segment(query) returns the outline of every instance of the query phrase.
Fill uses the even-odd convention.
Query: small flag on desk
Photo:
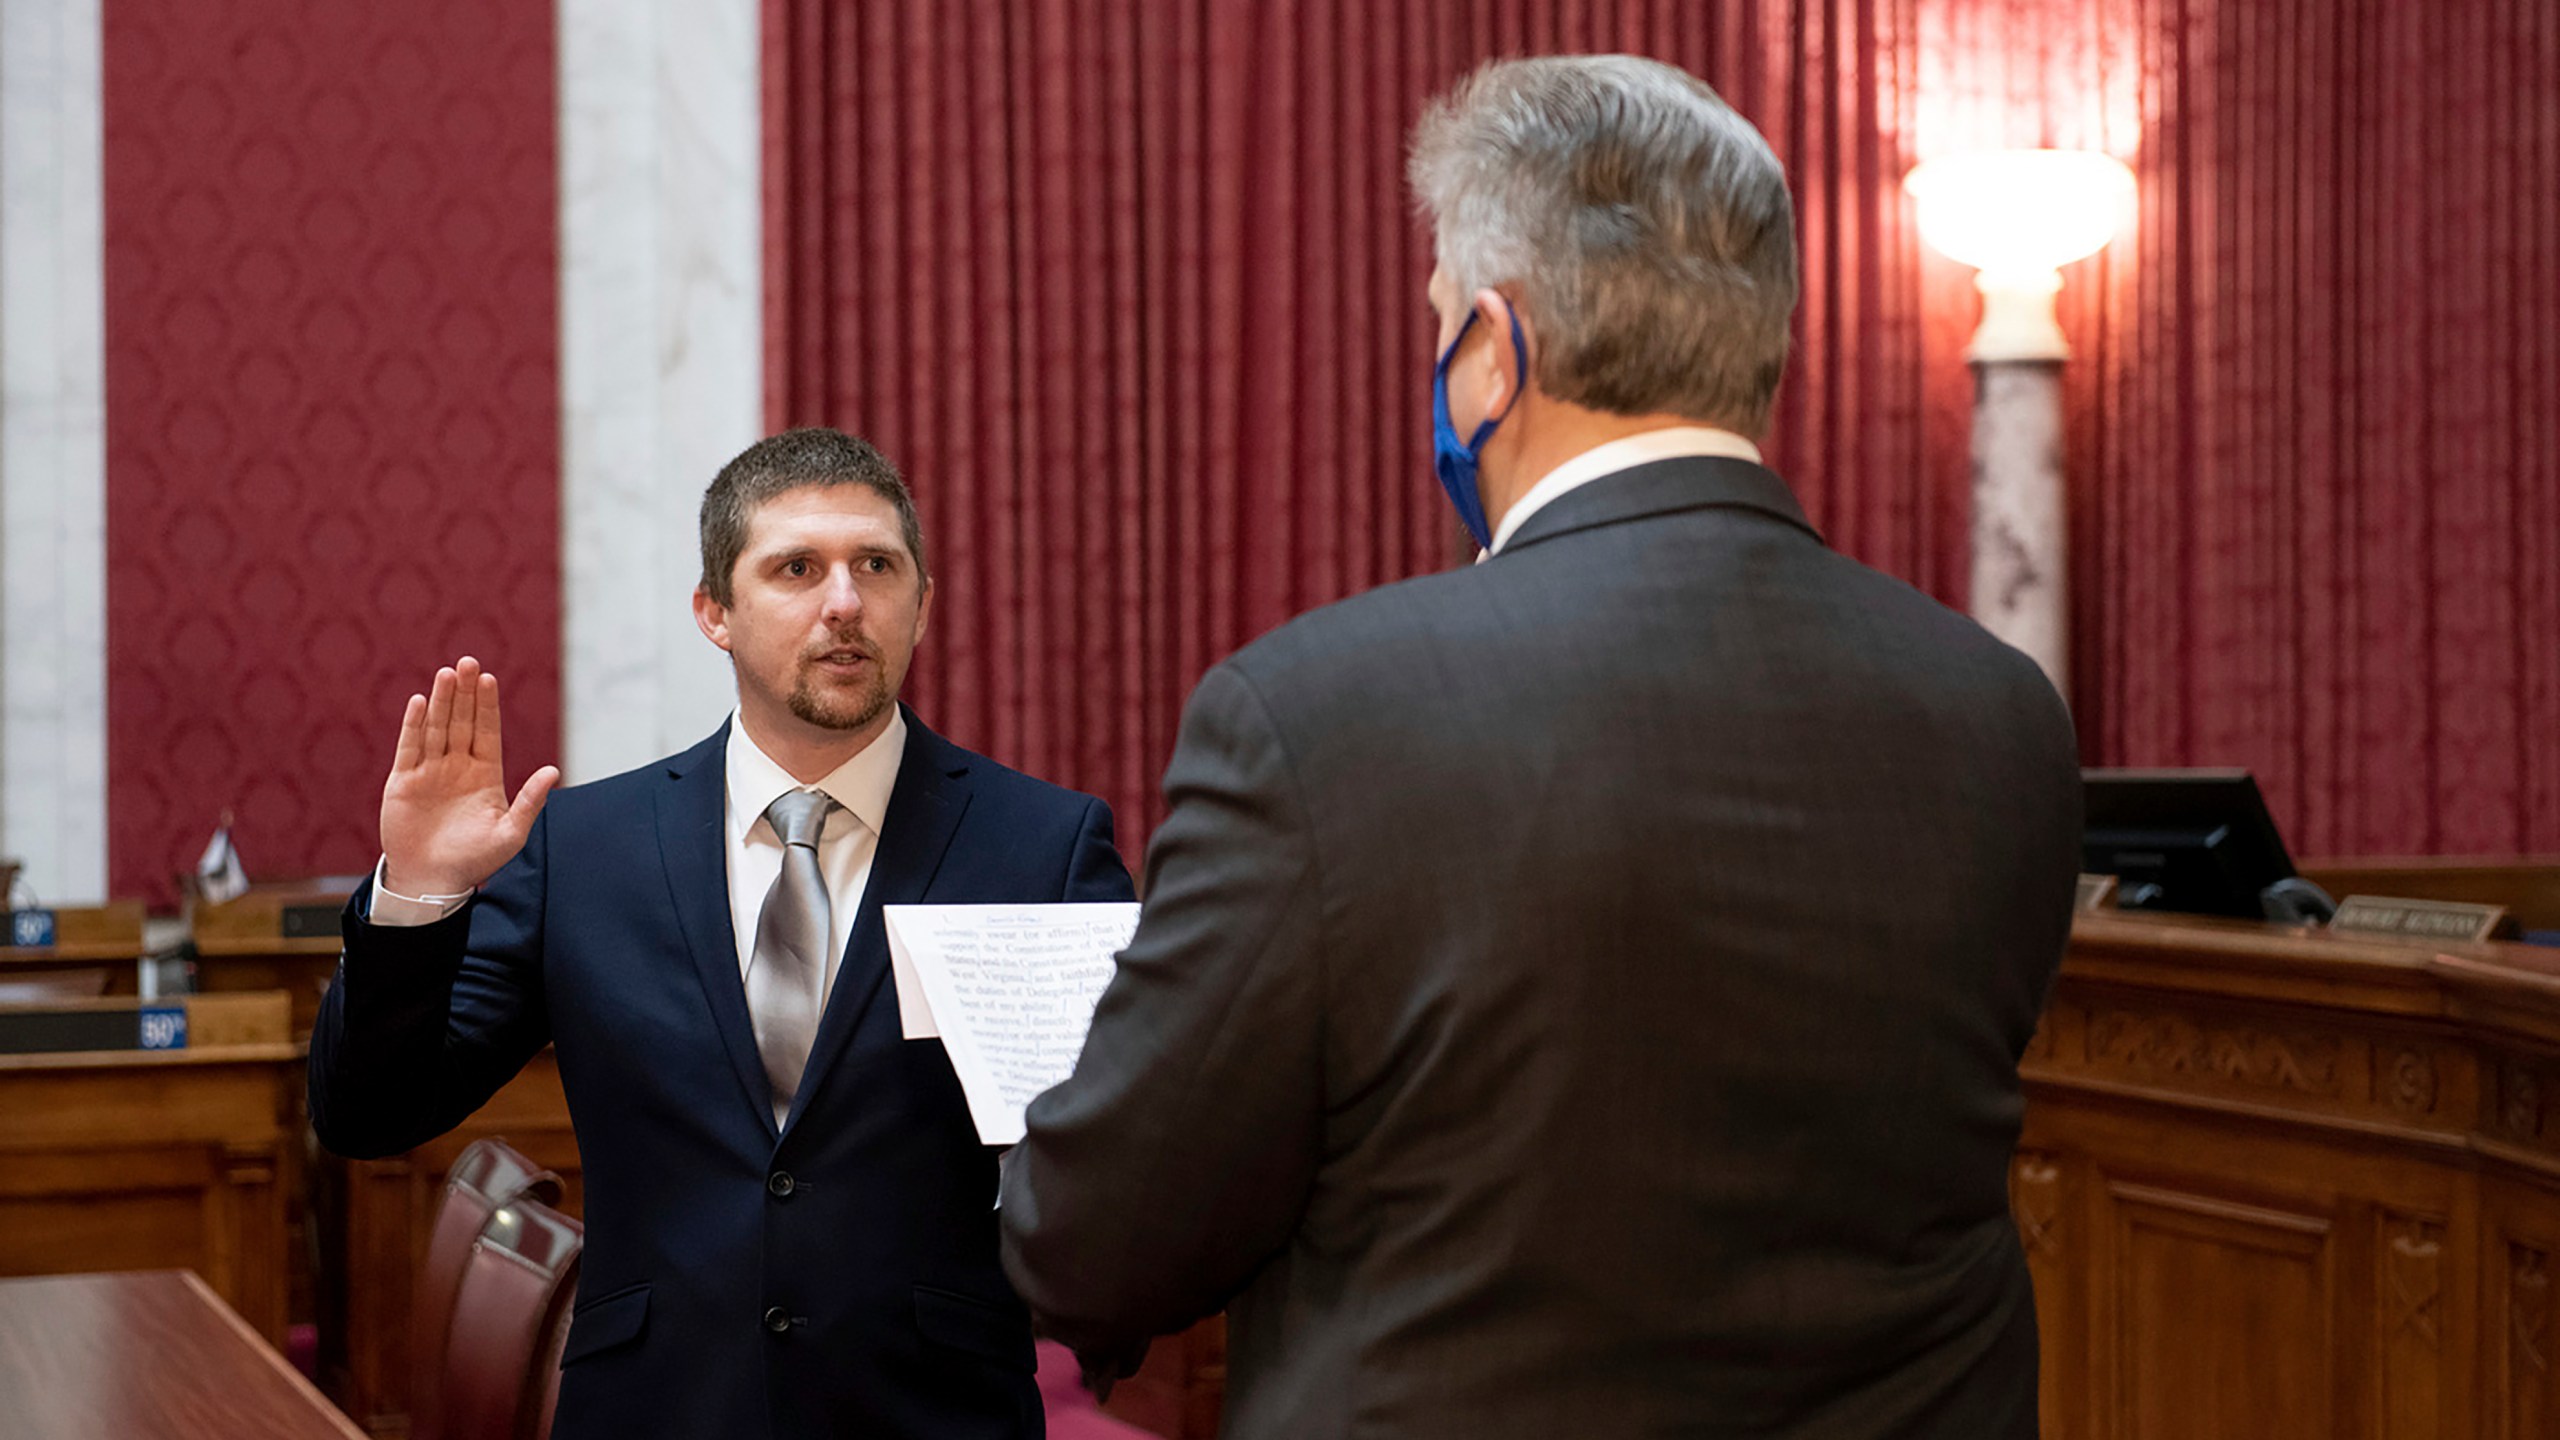
[[[196,867],[197,892],[203,901],[212,904],[224,904],[246,893],[249,882],[230,835],[230,817],[226,814],[221,825],[217,827]]]

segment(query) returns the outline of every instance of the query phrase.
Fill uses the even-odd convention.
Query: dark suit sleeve
[[[1102,800],[1089,800],[1074,841],[1061,901],[1089,903],[1128,902],[1136,898],[1130,875],[1115,845],[1111,808]]]
[[[1075,1073],[1030,1106],[1026,1137],[1007,1165],[1001,1212],[1006,1267],[1047,1332],[1083,1350],[1109,1350],[1182,1327],[1221,1306],[1293,1234],[1318,1163],[1321,1132],[1319,890],[1306,816],[1288,761],[1262,702],[1245,679],[1224,666],[1206,677],[1190,702],[1165,785],[1171,813],[1150,848],[1148,896],[1140,925],[1098,1007]]]
[[[365,918],[372,885],[358,889],[342,920],[344,946],[340,965],[320,1009],[311,1041],[308,1082],[312,1123],[323,1145],[344,1156],[373,1158],[403,1153],[456,1127],[517,1073],[550,1039],[541,965],[548,818],[537,820],[525,847],[456,915],[419,927],[375,927]]]

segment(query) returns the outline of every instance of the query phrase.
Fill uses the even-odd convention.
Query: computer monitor
[[[2295,876],[2294,867],[2250,772],[2240,769],[2085,769],[2084,870],[2118,876],[2116,902],[2120,907],[2263,919],[2261,895],[2268,886]]]

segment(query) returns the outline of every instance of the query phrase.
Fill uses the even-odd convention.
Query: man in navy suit
[[[881,916],[883,904],[1130,900],[1105,804],[1014,772],[938,738],[896,699],[934,595],[922,536],[904,483],[872,446],[838,432],[802,429],[760,441],[723,469],[702,504],[704,575],[693,601],[702,632],[732,657],[740,698],[733,720],[694,748],[630,773],[551,794],[558,771],[538,769],[510,802],[503,785],[497,681],[466,656],[408,703],[381,813],[382,865],[347,909],[344,956],[311,1040],[310,1103],[317,1134],[335,1152],[374,1158],[415,1148],[467,1118],[546,1044],[554,1046],[584,1165],[587,1242],[557,1411],[556,1436],[1038,1437],[1042,1428],[1029,1319],[998,1264],[995,1154],[980,1143],[941,1045],[902,1041]]]

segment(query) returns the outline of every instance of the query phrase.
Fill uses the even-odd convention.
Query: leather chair
[[[543,1440],[547,1436],[549,1401],[573,1306],[584,1227],[577,1220],[522,1196],[495,1210],[472,1250],[457,1290],[448,1340],[441,1407],[446,1440]]]
[[[411,1330],[410,1434],[413,1440],[451,1440],[442,1405],[448,1340],[452,1330],[456,1298],[475,1246],[495,1213],[521,1196],[554,1205],[564,1196],[561,1177],[540,1167],[500,1139],[491,1136],[468,1145],[451,1165],[429,1238],[427,1254],[415,1285]]]
[[[545,1360],[539,1371],[538,1423],[534,1432],[534,1440],[548,1440],[556,1413],[565,1349],[571,1327],[570,1322],[575,1303],[575,1287],[571,1286],[570,1304],[562,1309],[550,1339],[543,1349]]]

